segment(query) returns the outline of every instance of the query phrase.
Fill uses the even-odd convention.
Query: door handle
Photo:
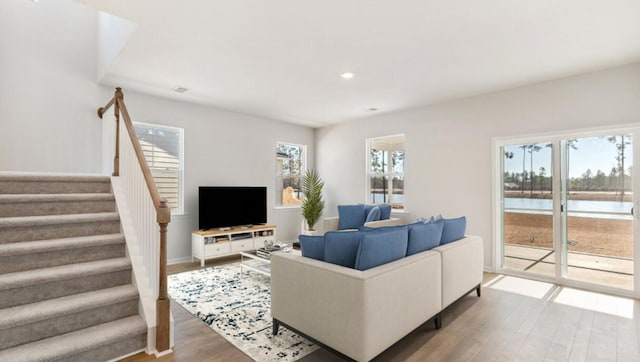
[[[634,215],[634,208],[633,205],[630,212],[633,217]]]

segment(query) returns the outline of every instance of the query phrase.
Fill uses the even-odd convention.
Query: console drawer
[[[209,257],[213,255],[217,255],[222,254],[229,253],[230,249],[229,244],[228,242],[222,242],[218,243],[210,244],[205,245],[205,257]]]
[[[244,251],[253,250],[254,248],[253,243],[253,239],[246,239],[244,240],[240,240],[231,242],[231,251]]]

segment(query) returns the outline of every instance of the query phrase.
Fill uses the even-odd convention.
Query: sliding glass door
[[[503,188],[503,267],[542,275],[555,276],[554,238],[553,231],[553,174],[552,159],[553,151],[551,142],[532,143],[507,145],[502,148],[503,160],[502,184]]]
[[[609,134],[601,136],[570,139],[561,141],[567,158],[563,161],[566,171],[562,200],[565,210],[563,217],[564,232],[562,243],[562,253],[567,257],[563,264],[563,276],[568,279],[631,290],[633,289],[633,184],[631,175],[633,170],[633,138],[631,134]]]
[[[616,132],[581,135],[577,137],[550,137],[529,142],[505,142],[496,149],[500,154],[499,205],[500,269],[568,282],[608,289],[634,290],[634,237],[635,233],[633,164],[634,158],[634,129]]]

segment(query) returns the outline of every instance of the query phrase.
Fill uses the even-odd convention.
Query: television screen
[[[265,224],[267,221],[267,187],[214,186],[201,186],[199,189],[199,229],[206,229],[239,226]]]

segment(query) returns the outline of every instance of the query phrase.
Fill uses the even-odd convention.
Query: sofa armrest
[[[320,219],[320,220],[316,225],[316,235],[324,235],[326,232],[331,231],[337,231],[339,226],[339,218],[337,217],[327,217]]]
[[[337,231],[339,226],[339,217],[325,217],[320,220],[316,225],[316,235],[323,235],[329,231]],[[393,226],[402,224],[403,220],[399,218],[390,218],[390,219],[368,222],[363,226],[375,228],[373,227]]]
[[[378,227],[393,226],[400,225],[404,223],[402,219],[398,218],[392,218],[388,219],[382,220],[368,222],[364,224],[364,226],[374,228]]]
[[[442,256],[442,305],[443,309],[481,284],[483,279],[483,241],[479,236],[465,235],[465,238],[431,249],[434,251],[440,252]]]
[[[441,311],[441,272],[440,255],[435,252],[427,251],[364,271],[360,271],[295,255],[285,254],[273,254],[271,261],[271,285],[272,289],[271,312],[273,318],[296,329],[314,339],[354,359],[368,361],[429,319]]]

